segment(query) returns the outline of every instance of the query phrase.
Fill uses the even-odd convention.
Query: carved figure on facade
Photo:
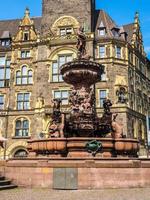
[[[120,87],[119,88],[116,92],[117,98],[118,96],[118,103],[124,103],[122,104],[127,103],[127,92],[125,87],[122,86]]]
[[[0,147],[4,148],[5,142],[8,140],[2,136],[2,129],[3,123],[1,119],[0,121]]]
[[[37,99],[36,103],[36,107],[37,109],[41,109],[44,105],[45,101],[44,103],[44,98],[41,96],[40,95]]]

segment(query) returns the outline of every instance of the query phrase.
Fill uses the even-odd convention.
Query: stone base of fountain
[[[40,157],[41,156],[58,157],[69,157],[74,158],[97,157],[101,158],[106,157],[135,157],[139,156],[137,154],[139,150],[139,144],[138,140],[134,139],[123,138],[119,139],[105,138],[94,138],[77,137],[73,138],[54,138],[35,140],[30,140],[28,143],[29,156],[32,155]],[[94,140],[94,144],[97,143],[101,146],[93,146],[93,144],[91,144]],[[88,148],[87,144],[89,144]]]
[[[13,181],[16,185],[24,187],[35,188],[61,189],[66,190],[71,189],[75,190],[76,189],[82,190],[83,189],[89,190],[111,188],[133,188],[150,187],[150,159],[142,158],[99,158],[95,157],[91,159],[91,158],[52,158],[39,157],[29,158],[30,157],[22,159],[11,159],[0,164],[0,169],[1,175],[5,176]]]

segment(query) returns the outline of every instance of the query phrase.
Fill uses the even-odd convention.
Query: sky
[[[134,21],[134,16],[136,11],[138,11],[140,15],[141,29],[143,34],[143,38],[145,47],[145,49],[150,59],[150,0],[96,0],[96,3],[97,9],[103,9],[111,16],[118,26],[121,25],[131,23]],[[25,8],[28,7],[30,8],[31,16],[41,16],[42,10],[42,0],[1,0],[1,5],[0,20],[5,19],[12,19],[21,18],[23,17]]]

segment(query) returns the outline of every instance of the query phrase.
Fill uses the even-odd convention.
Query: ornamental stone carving
[[[79,23],[74,17],[70,16],[64,16],[62,17],[61,17],[55,21],[52,27],[52,29],[55,29],[59,27],[69,26],[73,26],[74,28],[78,28],[79,27]]]

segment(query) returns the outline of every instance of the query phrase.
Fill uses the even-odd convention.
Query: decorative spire
[[[28,7],[26,7],[25,13],[25,17],[29,17],[30,15],[30,11]]]
[[[139,25],[139,13],[140,12],[136,11],[134,21],[134,23]]]
[[[22,20],[20,25],[23,26],[28,26],[33,25],[33,22],[30,18],[30,11],[28,7],[25,9],[25,12],[23,20]]]
[[[134,47],[136,43],[141,44],[139,45],[143,45],[142,35],[140,27],[140,25],[139,12],[137,12],[135,13],[134,22],[134,29],[132,39],[132,44]]]

